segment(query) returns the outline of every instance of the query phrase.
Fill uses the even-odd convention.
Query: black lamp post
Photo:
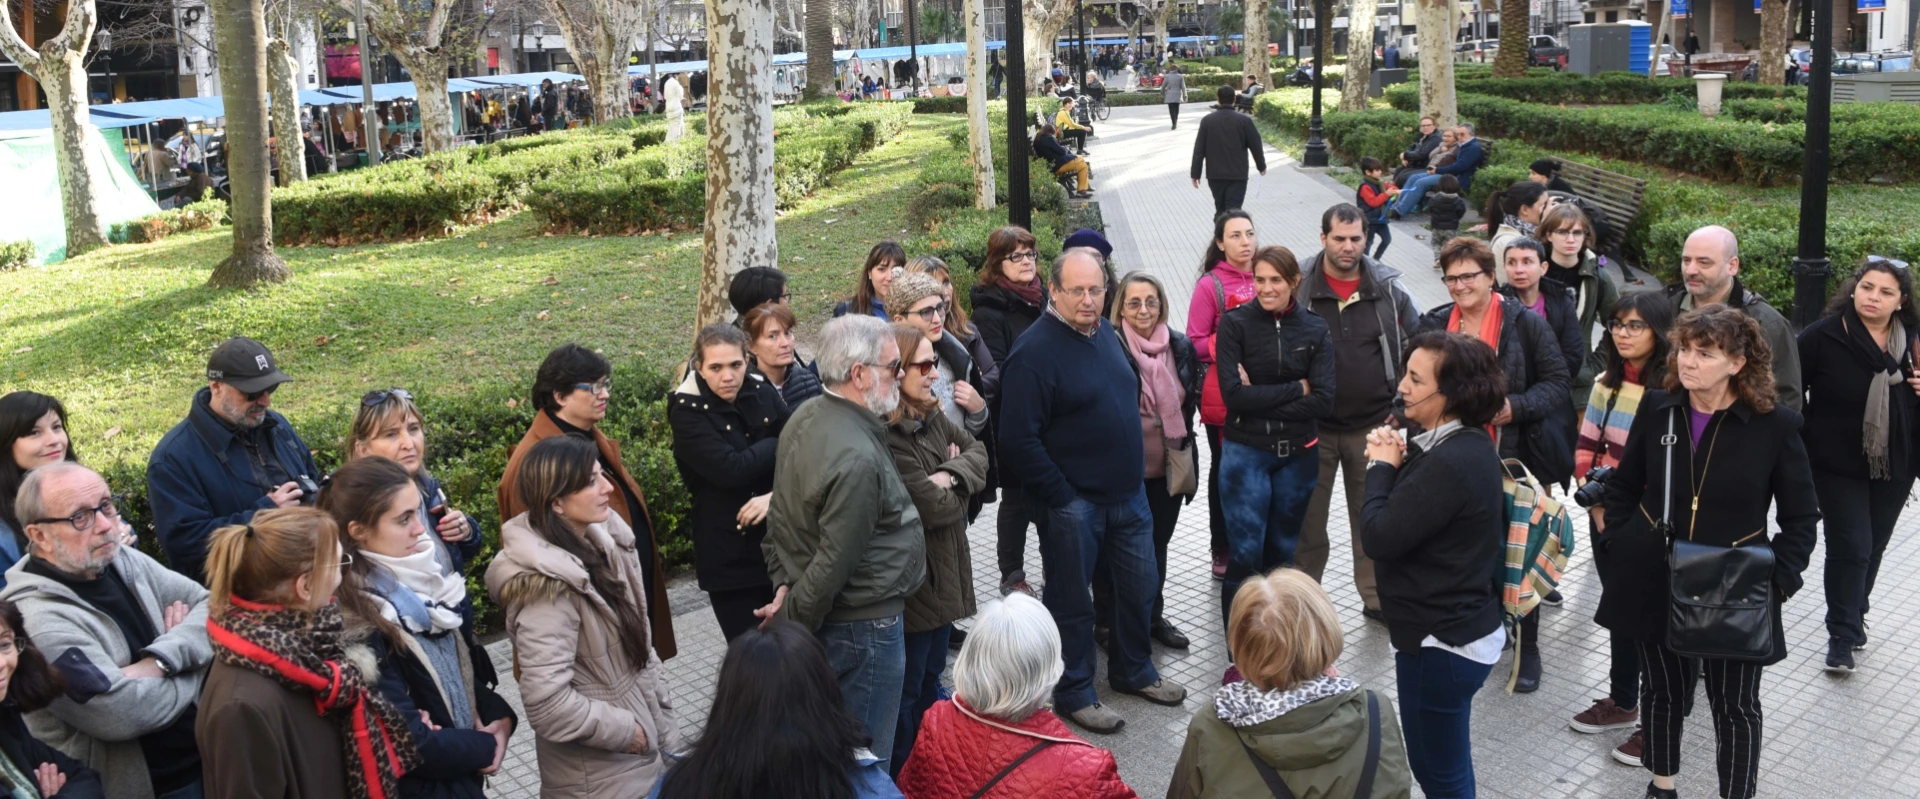
[[[1324,81],[1324,70],[1327,62],[1326,41],[1331,25],[1331,12],[1329,0],[1314,0],[1315,28],[1312,104],[1307,141],[1303,156],[1303,165],[1307,167],[1326,167],[1330,164],[1327,145],[1323,138],[1322,117],[1322,93]]]
[[[1024,21],[1019,0],[1004,0],[1004,13],[1006,36],[1004,51],[1006,61],[1008,144],[1008,224],[1032,230],[1032,212],[1029,185],[1028,141],[1026,137],[1027,115],[1027,79],[1024,57]]]
[[[1796,328],[1802,328],[1818,319],[1826,298],[1826,284],[1831,271],[1825,248],[1827,227],[1828,183],[1830,143],[1833,9],[1831,3],[1817,2],[1813,4],[1812,57],[1805,121],[1805,156],[1803,168],[1797,253],[1793,268],[1795,283],[1793,321]]]
[[[1071,76],[1070,82],[1077,85],[1082,81],[1087,70],[1087,33],[1085,21],[1085,0],[1076,0],[1076,24],[1078,40],[1075,47],[1075,56],[1076,60],[1075,75]]]

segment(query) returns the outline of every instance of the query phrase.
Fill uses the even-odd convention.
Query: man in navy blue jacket
[[[1100,315],[1107,284],[1097,251],[1075,247],[1062,253],[1052,266],[1050,302],[1045,313],[1015,342],[1002,373],[1000,452],[1004,473],[1024,484],[1031,507],[1044,514],[1041,541],[1047,586],[1044,599],[1061,632],[1065,670],[1054,691],[1055,709],[1091,732],[1113,733],[1124,725],[1117,713],[1099,703],[1093,681],[1095,672],[1094,613],[1090,587],[1095,565],[1104,557],[1111,573],[1113,618],[1109,644],[1109,678],[1114,689],[1171,707],[1182,704],[1185,688],[1162,680],[1150,659],[1149,618],[1158,581],[1149,510],[1143,488],[1144,452],[1139,417],[1139,379],[1115,329]]]
[[[1404,186],[1398,200],[1391,208],[1395,215],[1406,216],[1415,213],[1425,193],[1436,185],[1442,175],[1454,175],[1460,184],[1460,196],[1468,195],[1473,175],[1486,163],[1484,146],[1476,138],[1474,124],[1462,120],[1456,127],[1456,139],[1459,143],[1453,160],[1444,166],[1427,168],[1427,174],[1413,178]]]
[[[197,391],[186,418],[165,434],[151,455],[147,473],[149,498],[157,536],[174,570],[203,583],[208,539],[216,528],[249,523],[255,511],[312,502],[321,474],[309,450],[284,416],[269,409],[274,391],[292,379],[279,370],[269,349],[255,340],[235,336],[216,347],[207,367],[208,387]]]

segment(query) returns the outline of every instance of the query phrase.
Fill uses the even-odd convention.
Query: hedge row
[[[973,207],[972,170],[967,157],[967,130],[961,126],[950,134],[951,155],[926,160],[915,179],[906,207],[917,234],[905,243],[909,252],[940,257],[953,267],[957,298],[966,303],[974,272],[984,264],[987,238],[993,230],[1006,224],[1005,206],[1009,189],[1005,105],[997,103],[989,107],[989,124],[996,177],[995,209],[982,211]],[[1029,162],[1028,188],[1033,208],[1033,230],[1043,265],[1055,255],[1066,233],[1076,228],[1068,208],[1065,194],[1043,161],[1035,160]]]
[[[1675,96],[1694,97],[1697,91],[1695,81],[1686,78],[1654,77],[1628,72],[1607,72],[1591,77],[1570,73],[1534,70],[1525,78],[1495,78],[1477,69],[1463,74],[1456,72],[1456,90],[1461,93],[1481,94],[1532,103],[1597,105],[1656,104]],[[1769,99],[1792,98],[1804,100],[1806,91],[1804,87],[1762,85],[1757,83],[1729,82],[1722,87],[1725,99]]]
[[[443,235],[458,225],[474,223],[521,206],[533,184],[554,176],[595,170],[659,141],[662,121],[560,131],[454,150],[340,174],[323,181],[309,181],[277,189],[273,195],[276,240],[283,244],[318,243],[337,244]]]
[[[1482,134],[1495,138],[1514,137],[1548,149],[1579,151],[1669,168],[1723,182],[1739,182],[1762,187],[1794,182],[1801,172],[1805,132],[1802,123],[1750,123],[1737,116],[1752,109],[1751,101],[1739,102],[1729,119],[1706,119],[1697,113],[1656,106],[1566,108],[1462,92],[1457,103],[1462,116],[1475,122]],[[1837,113],[1832,130],[1832,176],[1839,181],[1856,182],[1876,178],[1900,182],[1920,179],[1920,113],[1901,108],[1861,107]],[[1418,111],[1417,90],[1398,89],[1387,92],[1387,99],[1397,110]]]
[[[36,251],[32,241],[13,241],[11,242],[0,242],[0,271],[7,271],[23,268],[33,264],[36,258]]]
[[[554,175],[536,185],[525,203],[552,229],[605,233],[692,226],[705,212],[705,147],[700,139],[685,140],[644,150],[594,169]],[[910,103],[886,102],[848,105],[813,104],[777,110],[774,171],[777,205],[787,208],[809,194],[856,157],[903,130],[914,110]]]
[[[176,233],[208,229],[228,222],[228,207],[225,201],[210,196],[178,208],[164,210],[137,219],[115,224],[109,230],[109,240],[115,243],[146,243],[158,241]]]

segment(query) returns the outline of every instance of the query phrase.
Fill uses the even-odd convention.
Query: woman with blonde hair
[[[423,415],[410,392],[403,388],[394,387],[367,392],[362,398],[351,425],[347,458],[349,462],[368,457],[383,457],[405,467],[417,484],[421,501],[419,518],[443,546],[434,555],[451,571],[463,574],[466,564],[478,555],[483,538],[478,522],[471,516],[450,507],[441,483],[425,468],[426,440]]]
[[[1303,572],[1284,567],[1242,583],[1234,598],[1229,624],[1229,650],[1242,679],[1222,686],[1210,705],[1195,712],[1167,794],[1170,799],[1205,796],[1354,796],[1360,799],[1410,797],[1412,778],[1392,701],[1340,675],[1334,665],[1343,649],[1343,634],[1335,611],[1319,584]]]
[[[209,635],[216,656],[202,690],[195,732],[202,759],[207,796],[266,796],[296,799],[398,797],[398,778],[423,764],[415,742],[397,708],[377,690],[378,665],[367,640],[372,628],[348,625],[334,594],[340,584],[344,557],[334,519],[319,509],[298,507],[261,511],[247,524],[220,528],[211,537],[206,568],[209,585]]]

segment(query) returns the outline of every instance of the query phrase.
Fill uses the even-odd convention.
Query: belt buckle
[[[1281,441],[1275,446],[1276,457],[1290,457],[1293,455],[1292,448],[1293,450],[1292,441]]]

